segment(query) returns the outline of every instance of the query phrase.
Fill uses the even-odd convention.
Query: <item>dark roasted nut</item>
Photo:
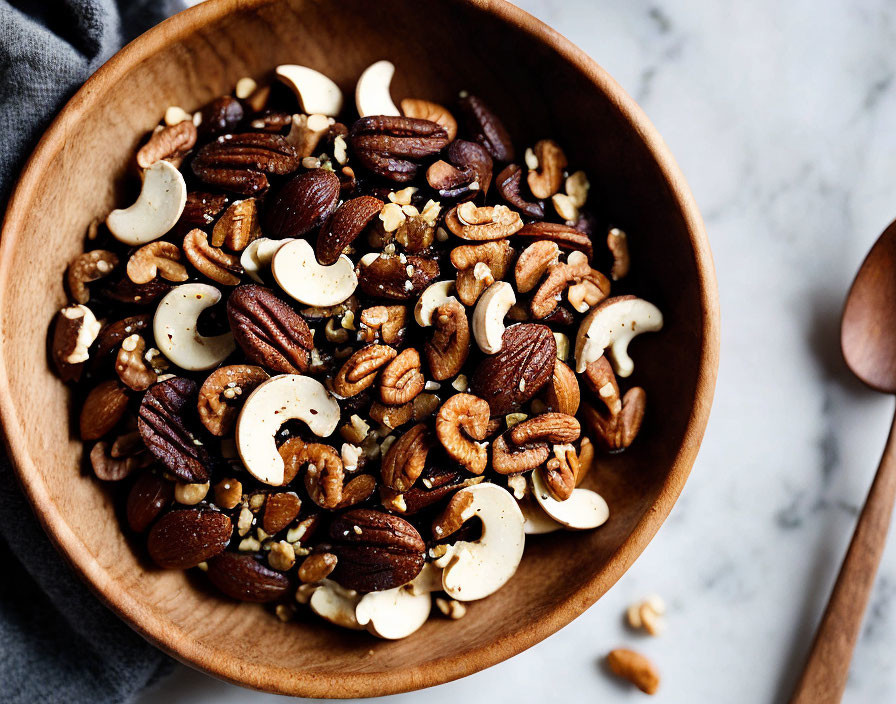
[[[533,397],[551,378],[553,371],[553,362],[556,356],[556,342],[550,329],[544,325],[524,323],[508,327],[503,334],[501,352],[484,358],[477,368],[471,383],[471,390],[489,403],[492,415],[502,415],[510,412]]]
[[[439,192],[439,197],[447,199],[470,199],[480,194],[484,197],[491,185],[493,160],[485,148],[478,144],[462,140],[455,140],[448,148],[447,161],[441,160],[434,162],[427,170],[426,177],[428,184]]]
[[[256,199],[248,198],[232,203],[223,214],[214,227],[211,242],[212,247],[220,247],[225,246],[233,251],[240,252],[253,241],[262,235],[258,217],[258,207]]]
[[[432,377],[439,382],[448,379],[459,373],[469,354],[470,348],[470,332],[466,312],[463,306],[458,301],[451,301],[437,308],[433,315],[434,331],[432,338],[424,344],[424,351]]]
[[[164,568],[187,569],[211,558],[224,550],[230,540],[232,527],[230,518],[224,514],[213,510],[195,509],[184,509],[169,512],[160,518],[153,526],[148,536],[147,547],[150,556],[157,565]]]
[[[244,110],[242,104],[232,96],[222,96],[208,103],[200,112],[201,119],[198,130],[205,138],[233,132],[242,120],[244,116]]]
[[[239,286],[228,299],[227,312],[235,340],[250,361],[277,372],[292,374],[301,373],[307,368],[309,351],[313,348],[312,334],[304,320],[289,306],[268,289],[254,284]]]
[[[253,556],[229,552],[223,552],[208,561],[207,575],[211,582],[222,592],[230,597],[241,601],[257,603],[271,602],[280,598],[288,592],[290,585],[289,577],[264,565]]]
[[[374,173],[400,183],[409,181],[415,177],[420,161],[436,154],[448,144],[448,136],[444,127],[428,120],[405,117],[379,116],[364,117],[355,122],[351,129],[349,141],[361,164]]]
[[[128,278],[136,284],[145,284],[160,276],[168,281],[181,282],[188,280],[187,268],[181,263],[181,251],[175,244],[163,241],[155,241],[141,247],[132,254],[127,262],[126,271]]]
[[[288,113],[268,110],[252,119],[248,126],[252,129],[267,132],[281,133],[292,125],[292,115]]]
[[[231,365],[218,368],[206,379],[199,391],[198,408],[200,421],[210,433],[219,437],[230,433],[233,428],[242,403],[255,388],[269,377],[262,367],[247,365]]]
[[[505,239],[473,245],[462,245],[453,249],[450,255],[451,264],[458,270],[455,287],[459,299],[467,306],[473,306],[481,294],[489,285],[504,278],[514,254],[513,249]]]
[[[140,447],[135,453],[118,456],[113,456],[108,442],[102,441],[95,444],[90,453],[89,459],[95,475],[102,481],[119,481],[130,475],[133,471],[146,467],[148,463],[148,455],[138,451],[143,449],[138,437]]]
[[[93,360],[97,362],[105,360],[112,352],[116,350],[123,340],[133,334],[142,334],[151,329],[152,319],[151,314],[134,315],[109,324],[102,328],[97,338],[96,349]]]
[[[407,515],[413,515],[441,501],[463,486],[460,472],[454,469],[431,469],[425,471],[415,485],[401,495],[404,506],[403,514]]]
[[[240,276],[243,272],[239,256],[231,254],[209,244],[207,234],[199,229],[194,229],[185,236],[183,243],[183,251],[187,259],[200,274],[219,284],[227,286],[237,286],[240,282]]]
[[[152,305],[171,290],[171,284],[156,278],[144,284],[135,284],[126,275],[120,279],[106,286],[101,291],[102,296],[110,300],[118,303],[142,306]]]
[[[425,380],[420,371],[421,362],[419,354],[416,349],[408,348],[402,352],[385,366],[380,377],[380,397],[384,403],[392,405],[400,405],[410,402],[424,390]]]
[[[561,249],[582,251],[590,261],[593,257],[593,247],[590,237],[579,230],[564,224],[541,222],[527,224],[515,234],[517,238],[529,241],[536,240],[547,240],[556,243]]]
[[[380,370],[396,357],[397,353],[395,349],[387,345],[373,344],[364,347],[351,355],[342,366],[333,381],[332,386],[334,392],[345,399],[356,395],[373,385]]]
[[[598,412],[587,403],[582,403],[582,410],[583,418],[595,443],[603,449],[610,452],[618,452],[628,448],[632,444],[641,428],[646,408],[646,395],[643,389],[639,387],[633,387],[623,397],[621,403],[621,410],[615,415]]]
[[[197,177],[205,183],[242,195],[252,195],[263,192],[269,187],[268,174],[282,175],[291,173],[299,168],[301,161],[292,145],[279,135],[264,133],[248,133],[235,135],[227,134],[201,148],[193,159],[192,168]]]
[[[105,250],[94,250],[77,255],[68,266],[66,277],[69,291],[76,302],[82,304],[87,303],[90,297],[89,291],[86,284],[100,279],[108,275],[118,264],[118,258],[115,253]]]
[[[484,400],[471,394],[460,393],[449,398],[440,408],[436,418],[436,432],[438,439],[450,457],[475,474],[482,474],[486,467],[488,458],[486,446],[480,442],[485,439],[488,427],[489,415],[489,406]]]
[[[470,170],[455,166],[444,160],[438,160],[429,166],[426,173],[426,181],[433,189],[437,190],[442,198],[448,198],[465,193],[470,193],[471,189],[464,187],[469,185],[474,179],[474,174]]]
[[[186,120],[179,123],[161,128],[152,133],[147,143],[141,147],[136,156],[137,164],[141,169],[145,169],[162,160],[167,160],[179,166],[181,160],[195,145],[197,137],[197,130],[191,120]]]
[[[411,488],[423,471],[428,453],[433,445],[433,439],[425,423],[420,423],[407,430],[390,448],[383,460],[381,471],[383,483],[389,488],[398,492],[405,492]]]
[[[493,172],[493,161],[488,151],[480,144],[463,140],[454,140],[447,150],[448,161],[457,166],[472,173],[476,191],[481,192],[483,199],[490,188]]]
[[[536,198],[547,199],[557,193],[563,184],[564,172],[568,163],[564,153],[557,143],[552,140],[541,140],[535,144],[534,153],[538,161],[538,170],[530,170],[527,176],[527,182],[532,193]]]
[[[316,583],[321,581],[331,574],[338,562],[336,555],[329,553],[319,553],[308,556],[299,567],[298,574],[299,579],[304,583]]]
[[[220,507],[226,509],[233,509],[239,504],[242,497],[242,483],[236,479],[230,478],[221,479],[213,488],[214,492],[214,502]]]
[[[439,276],[439,264],[434,260],[418,256],[399,257],[395,256],[380,256],[368,263],[362,259],[358,267],[358,278],[361,291],[370,296],[398,300],[405,300],[416,297],[433,281]]]
[[[298,515],[301,508],[301,500],[294,492],[281,492],[268,495],[265,501],[264,511],[262,519],[262,529],[270,535],[274,535],[289,526]]]
[[[502,198],[509,204],[527,216],[539,220],[544,218],[544,206],[540,203],[527,201],[521,196],[522,168],[516,164],[509,164],[498,176],[496,180],[496,186]]]
[[[336,210],[323,226],[318,234],[315,251],[319,263],[326,266],[330,265],[336,262],[340,255],[361,233],[382,209],[384,204],[380,199],[369,196],[361,196],[346,202]]]
[[[147,471],[139,476],[130,489],[126,504],[126,519],[131,530],[140,533],[144,532],[162,511],[166,507],[172,503],[174,491],[174,483],[163,479],[153,472]]]
[[[275,238],[299,238],[322,225],[334,210],[338,202],[340,190],[339,180],[333,172],[320,168],[311,170],[294,177],[282,187],[266,208],[266,223],[268,236]]]
[[[79,379],[84,367],[84,363],[89,359],[89,350],[100,331],[100,324],[86,306],[77,304],[63,308],[57,313],[52,325],[51,357],[58,374],[63,381],[70,381]]]
[[[80,415],[80,435],[83,440],[98,440],[111,431],[118,423],[124,414],[128,401],[124,386],[116,380],[104,381],[89,392],[85,400]]]
[[[503,162],[513,161],[514,155],[514,148],[509,135],[503,124],[484,102],[478,97],[470,95],[460,100],[459,104],[462,115],[469,131],[477,142],[487,149],[489,153],[496,161]]]
[[[333,544],[332,552],[337,556],[338,561],[331,577],[343,587],[363,592],[381,591],[397,587],[412,580],[423,568],[425,544],[417,530],[409,523],[400,517],[367,509],[354,509],[335,518],[330,525],[329,536]]]
[[[193,430],[195,419],[195,411],[198,392],[195,382],[185,378],[174,377],[153,385],[144,395],[139,409],[138,429],[149,451],[173,474],[184,482],[197,483],[208,481],[213,458]]]
[[[212,224],[217,216],[226,208],[229,200],[227,195],[193,191],[188,193],[186,204],[179,220],[173,231],[182,234],[197,227],[204,228]]]

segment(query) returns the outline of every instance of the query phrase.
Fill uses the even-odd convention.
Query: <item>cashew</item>
[[[401,639],[417,631],[427,620],[431,607],[431,597],[427,592],[416,594],[406,585],[383,591],[367,593],[359,601],[355,610],[355,616],[358,624],[365,627],[372,634],[384,639]]]
[[[143,170],[143,182],[140,194],[134,204],[127,208],[113,210],[106,219],[106,224],[115,238],[124,243],[133,246],[139,246],[163,236],[177,223],[185,207],[187,195],[186,184],[180,171],[169,162],[162,160]]]
[[[481,519],[483,528],[481,537],[474,542],[459,541],[451,545],[443,559],[442,588],[449,596],[459,601],[470,601],[486,597],[498,590],[513,576],[522,558],[525,540],[524,518],[512,494],[495,484],[483,483],[462,489],[454,495],[446,510],[461,508],[459,518],[460,523],[477,516]]]
[[[598,360],[606,350],[616,373],[622,377],[630,376],[634,368],[634,364],[627,352],[628,345],[635,336],[643,332],[659,331],[663,324],[663,315],[655,305],[634,296],[629,295],[611,298],[604,301],[591,311],[581,322],[576,339],[576,373],[584,372],[588,364]]]
[[[499,281],[488,287],[478,300],[473,316],[472,324],[474,336],[479,347],[486,354],[495,354],[501,350],[504,331],[504,318],[509,310],[517,301],[510,283]]]
[[[338,86],[328,77],[313,69],[304,66],[287,64],[278,66],[275,71],[278,78],[293,90],[304,112],[308,114],[320,113],[334,118],[341,112],[343,101],[342,93]]]
[[[530,494],[517,502],[524,517],[524,532],[528,535],[544,534],[561,530],[564,526],[546,514],[545,512]],[[522,477],[524,475],[514,475]]]
[[[338,260],[330,266],[324,266],[318,263],[312,245],[306,240],[296,240],[276,249],[271,264],[271,271],[279,286],[294,299],[306,305],[324,307],[340,304],[349,298],[357,288],[358,280],[352,261],[345,255],[340,255]]]
[[[295,238],[287,238],[278,240],[266,238],[259,238],[252,241],[243,251],[240,258],[240,264],[246,274],[259,283],[264,283],[259,273],[264,268],[270,266],[273,257],[279,249],[287,243],[295,241]]]
[[[436,282],[428,286],[421,295],[414,309],[414,313],[415,319],[420,326],[425,327],[433,325],[432,315],[441,306],[452,301],[458,300],[452,295],[455,289],[455,280]]]
[[[194,371],[210,369],[224,361],[236,348],[231,332],[207,338],[200,335],[197,328],[198,317],[202,311],[218,303],[222,296],[217,288],[204,284],[194,283],[176,286],[160,301],[153,320],[153,331],[156,345],[167,358],[185,370]]]
[[[360,117],[375,115],[400,116],[400,112],[393,102],[390,93],[390,84],[395,72],[395,65],[386,60],[381,60],[369,66],[361,75],[356,85],[355,97],[357,110]]]
[[[570,497],[564,501],[555,500],[543,479],[540,472],[536,471],[531,473],[530,477],[532,493],[538,505],[549,517],[571,530],[586,530],[596,528],[604,524],[609,517],[609,509],[605,500],[598,494],[592,490],[578,488],[574,489]]]
[[[285,471],[284,461],[278,451],[274,439],[282,424],[289,420],[296,419],[303,421],[316,436],[327,437],[336,429],[340,415],[339,404],[316,379],[301,375],[284,374],[276,376],[260,384],[245,401],[236,423],[236,443],[239,454],[248,472],[264,483],[277,486],[283,484]]]
[[[326,620],[336,625],[355,630],[364,630],[357,620],[355,616],[355,609],[362,596],[355,591],[346,589],[331,580],[324,580],[321,584],[315,587],[308,603],[312,611]]]

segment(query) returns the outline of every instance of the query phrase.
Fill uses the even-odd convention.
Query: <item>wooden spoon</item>
[[[876,475],[862,511],[847,553],[814,640],[808,661],[791,702],[795,704],[823,704],[840,702],[845,687],[854,648],[884,547],[896,495],[896,417],[894,422]],[[846,301],[841,326],[841,348],[848,366],[859,379],[875,390],[896,395],[896,221],[880,236],[860,268]]]

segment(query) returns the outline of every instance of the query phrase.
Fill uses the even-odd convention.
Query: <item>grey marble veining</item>
[[[620,643],[648,652],[663,672],[658,702],[783,702],[794,683],[874,471],[888,431],[892,401],[870,393],[849,377],[839,357],[838,326],[843,296],[868,247],[896,214],[896,7],[884,0],[711,3],[700,0],[656,1],[522,0],[519,4],[581,45],[637,99],[666,139],[690,183],[706,220],[718,271],[723,321],[722,360],[715,406],[701,454],[679,503],[653,543],[612,591],[569,627],[518,657],[485,672],[426,692],[392,697],[391,702],[635,701],[641,696],[605,676],[599,657]],[[845,702],[882,702],[896,699],[896,671],[890,663],[896,647],[896,547],[887,550],[857,651]],[[185,669],[141,701],[267,702],[275,697],[246,692]],[[668,633],[657,639],[633,636],[623,627],[621,614],[629,601],[657,591],[670,603]]]

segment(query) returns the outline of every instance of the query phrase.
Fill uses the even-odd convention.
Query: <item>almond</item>
[[[257,603],[269,602],[278,599],[288,591],[290,582],[285,575],[267,567],[250,555],[244,555],[231,552],[224,552],[209,560],[207,574],[211,582],[224,594],[238,600]]]
[[[110,380],[100,384],[89,393],[83,405],[80,417],[80,432],[82,440],[98,440],[111,431],[121,419],[127,406],[128,400],[123,385],[116,380]]]
[[[166,568],[187,569],[211,558],[224,550],[230,541],[232,526],[230,518],[224,514],[216,511],[204,509],[187,509],[173,511],[164,515],[158,520],[150,531],[147,544],[148,551],[152,559],[161,567]]]
[[[262,523],[263,530],[270,535],[274,535],[284,529],[297,517],[301,507],[301,501],[295,493],[289,492],[270,494],[266,499]]]

